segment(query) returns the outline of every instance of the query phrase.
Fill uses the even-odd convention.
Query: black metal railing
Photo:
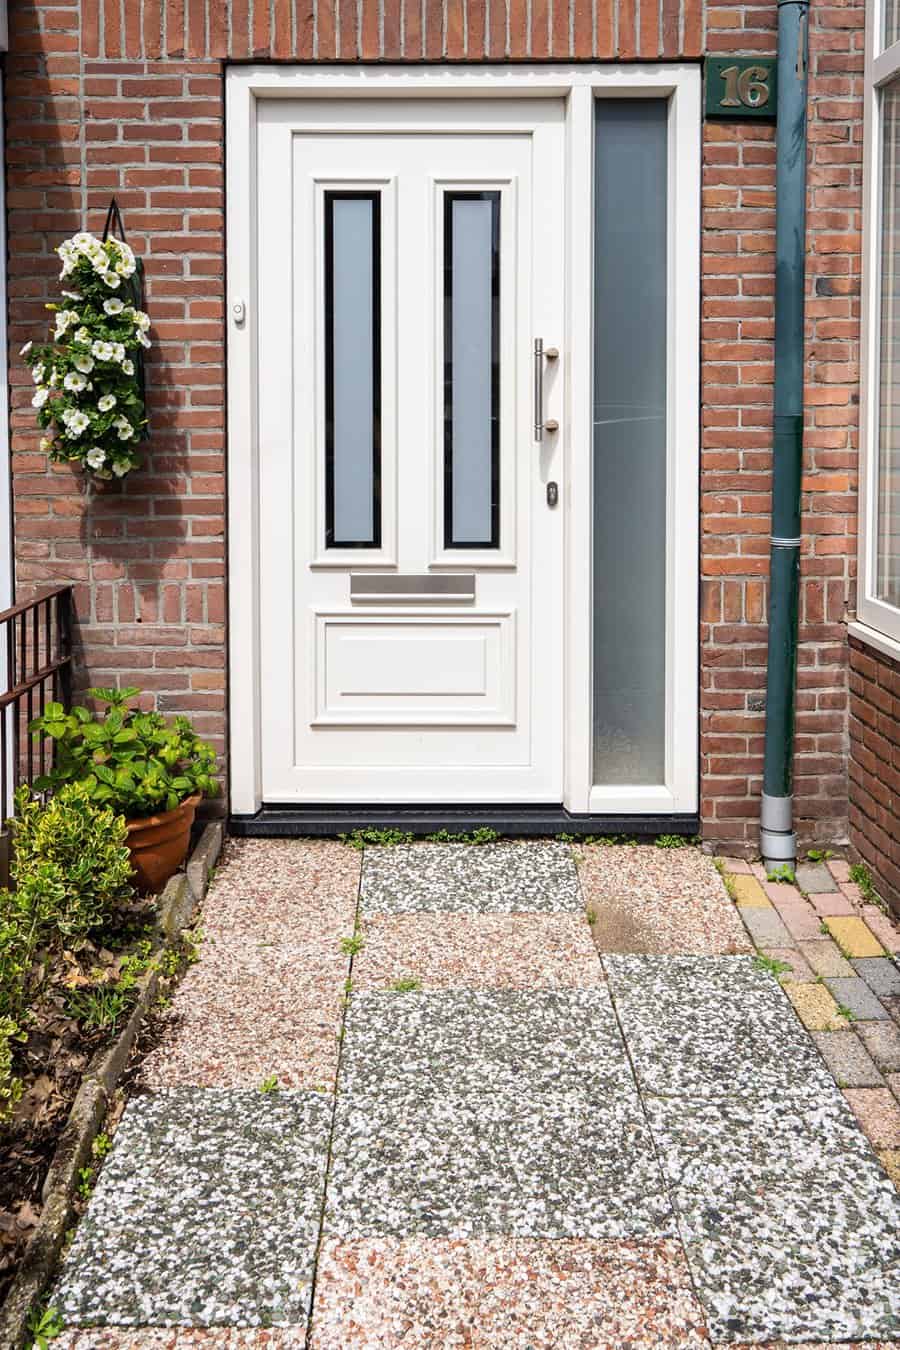
[[[15,789],[24,783],[31,784],[52,766],[53,746],[48,738],[31,736],[27,728],[32,719],[43,714],[49,702],[61,702],[67,710],[71,706],[73,587],[63,584],[0,612],[0,663],[3,667],[0,700],[0,807],[3,823],[12,814]],[[0,884],[6,884],[8,867],[6,835],[0,831]]]

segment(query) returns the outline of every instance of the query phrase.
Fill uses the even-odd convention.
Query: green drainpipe
[[[776,260],[774,437],[764,775],[761,811],[761,854],[768,863],[794,862],[796,852],[792,804],[794,709],[799,593],[800,519],[803,413],[805,247],[808,51],[808,0],[778,0],[777,128],[776,133]]]

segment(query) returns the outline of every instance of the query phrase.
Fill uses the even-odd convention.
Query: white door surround
[[[589,67],[234,68],[227,77],[230,742],[231,810],[252,816],[264,803],[394,801],[528,803],[557,801],[572,813],[686,813],[697,809],[697,572],[700,74],[695,65]],[[561,333],[531,331],[561,350],[552,415],[559,423],[557,460],[534,473],[530,510],[550,550],[533,579],[520,567],[524,590],[509,592],[510,570],[488,558],[442,559],[435,549],[401,573],[474,571],[490,602],[472,609],[468,648],[440,602],[415,609],[433,636],[460,655],[459,691],[475,693],[474,648],[486,721],[499,724],[509,711],[509,692],[482,667],[509,662],[514,624],[495,621],[533,603],[537,626],[531,650],[540,650],[547,677],[525,729],[533,781],[497,776],[492,792],[463,792],[465,769],[442,790],[437,772],[421,793],[399,789],[386,777],[384,791],[366,792],[367,776],[353,776],[350,760],[331,766],[309,786],[291,793],[288,769],[295,756],[280,751],[294,736],[287,680],[320,716],[327,736],[332,715],[353,732],[354,713],[313,663],[294,680],[299,643],[278,645],[278,598],[272,591],[282,493],[300,486],[260,466],[260,446],[271,443],[273,388],[260,381],[260,358],[278,361],[271,335],[272,279],[259,264],[262,208],[279,203],[271,172],[263,188],[261,173],[274,148],[270,128],[301,118],[325,134],[344,118],[344,132],[353,129],[353,100],[364,100],[355,129],[378,145],[373,120],[389,128],[401,101],[418,104],[403,115],[425,129],[438,112],[444,117],[446,164],[430,170],[437,179],[510,179],[527,196],[527,156],[511,169],[500,164],[500,146],[559,122],[559,143],[554,161],[534,157],[534,209],[517,216],[527,253],[526,222],[548,233],[540,248],[550,274],[558,262]],[[608,787],[591,782],[591,557],[593,106],[597,97],[665,97],[669,108],[669,337],[666,775],[658,786]],[[376,630],[410,660],[428,663],[427,643],[409,647],[402,602],[393,601],[379,613],[365,602],[349,604],[343,588],[365,568],[346,559],[317,568],[314,548],[304,566],[320,590],[304,601],[306,647],[322,642],[337,670],[347,643],[366,642]],[[481,150],[476,174],[453,163],[452,133],[480,115]],[[377,644],[365,695],[392,687]],[[519,342],[516,377],[519,419],[527,415],[529,397],[520,390],[531,374]],[[526,426],[517,431],[516,465],[521,472],[527,453],[543,456]],[[548,480],[559,482],[559,506],[536,511]],[[385,571],[391,524],[388,512],[376,562]],[[557,534],[561,580],[553,589],[554,530]],[[368,177],[387,178],[374,153]],[[306,514],[312,542],[317,528],[314,503]],[[362,171],[345,161],[342,171],[357,181]],[[505,222],[514,215],[507,182]],[[533,736],[544,737],[544,751],[533,753]],[[541,215],[548,197],[557,209]],[[287,282],[283,309],[291,309]]]

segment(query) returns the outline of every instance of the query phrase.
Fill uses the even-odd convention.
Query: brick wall
[[[703,389],[702,466],[702,787],[705,837],[755,848],[763,755],[773,378],[775,175],[774,128],[757,124],[704,124],[702,310]],[[811,6],[808,232],[807,236],[807,373],[795,778],[797,828],[801,842],[845,839],[847,808],[847,688],[845,620],[854,600],[857,461],[858,347],[864,6],[855,0],[841,7]],[[708,10],[708,52],[775,52],[775,6],[733,6]]]
[[[139,682],[164,710],[187,709],[224,746],[226,727],[222,97],[224,59],[690,59],[709,52],[774,51],[776,6],[692,0],[532,0],[308,1],[198,0],[48,0],[12,5],[7,87],[11,347],[14,352],[39,326],[58,271],[51,248],[78,227],[99,228],[111,191],[120,198],[132,242],[145,258],[154,341],[149,371],[153,443],[147,469],[118,486],[87,495],[79,478],[39,455],[25,370],[12,360],[17,572],[20,594],[52,578],[76,580],[84,680]],[[771,415],[775,147],[770,127],[711,124],[704,127],[702,768],[704,833],[735,848],[754,844],[761,770]],[[809,287],[809,372],[797,775],[802,836],[838,839],[846,833],[847,675],[843,621],[853,582],[862,4],[813,8]]]
[[[849,814],[851,842],[855,851],[870,867],[876,888],[896,912],[900,914],[900,664],[852,639],[850,645],[850,807]]]

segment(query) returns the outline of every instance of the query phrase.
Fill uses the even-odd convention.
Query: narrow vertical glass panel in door
[[[500,192],[445,192],[444,197],[444,527],[446,548],[495,548],[499,546],[499,404]]]
[[[665,781],[667,388],[667,104],[664,99],[595,101],[595,136],[593,548],[593,772],[596,785],[661,784]]]
[[[380,493],[381,312],[380,279],[380,197],[377,192],[337,191],[325,193],[325,366],[326,546],[348,548],[380,547],[381,540]]]

